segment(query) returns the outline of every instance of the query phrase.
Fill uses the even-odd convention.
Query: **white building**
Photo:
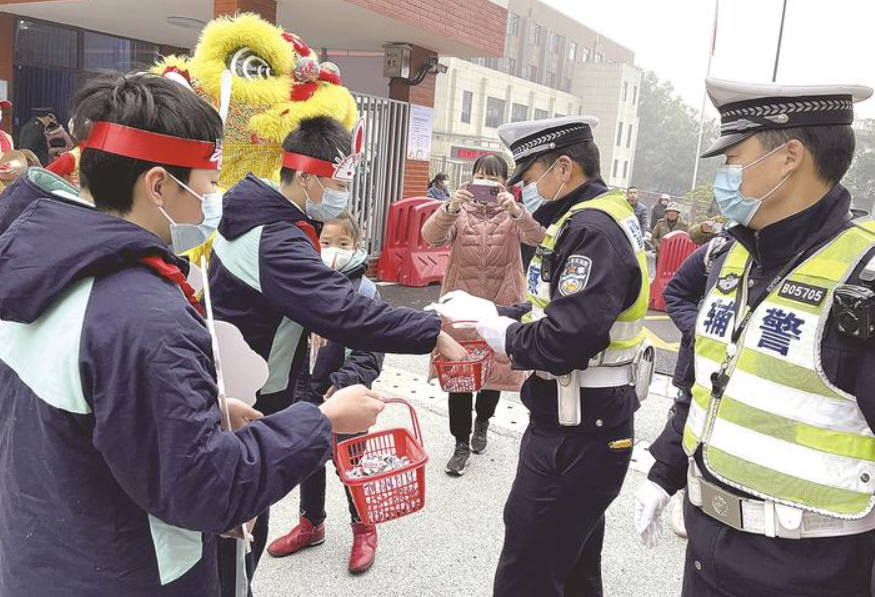
[[[449,70],[436,81],[434,134],[432,148],[431,175],[443,170],[450,175],[453,186],[469,177],[472,162],[483,153],[503,152],[511,160],[497,136],[497,127],[504,123],[569,115],[586,114],[597,116],[601,124],[593,131],[600,150],[603,179],[611,186],[627,186],[631,179],[638,131],[637,111],[642,72],[634,66],[634,55],[631,51],[537,0],[509,0],[505,56],[500,58],[441,59]]]

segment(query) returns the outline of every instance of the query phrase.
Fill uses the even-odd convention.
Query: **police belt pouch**
[[[649,388],[652,382],[654,372],[655,360],[655,350],[651,343],[645,339],[640,346],[632,365],[632,373],[633,375],[632,384],[635,388],[636,395],[640,403],[649,396]]]
[[[604,388],[630,385],[634,387],[638,400],[642,401],[647,398],[654,371],[655,352],[651,344],[645,340],[640,346],[632,363],[613,366],[592,367],[585,370],[577,370],[565,375],[556,376],[545,372],[537,371],[535,375],[546,380],[555,380],[557,384],[557,392],[559,423],[563,426],[578,426],[581,421],[581,405],[580,388]]]
[[[581,371],[574,370],[569,374],[557,377],[557,394],[558,418],[560,426],[579,426],[582,419],[582,414],[580,390],[580,382],[579,378]]]

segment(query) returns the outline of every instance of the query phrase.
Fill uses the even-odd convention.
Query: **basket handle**
[[[383,401],[387,404],[402,404],[408,407],[411,418],[414,436],[420,444],[422,446],[424,446],[424,439],[422,435],[417,413],[411,403],[405,399],[401,398],[384,398]]]
[[[478,322],[474,320],[460,320],[453,322],[446,322],[442,324],[441,329],[446,330],[450,328],[454,328],[459,326],[459,324],[465,324],[465,327],[458,328],[460,329],[474,330]]]
[[[421,430],[417,414],[410,402],[402,398],[382,398],[382,401],[386,404],[402,404],[408,407],[411,417],[414,436],[421,446],[424,446],[424,439]],[[338,434],[332,432],[332,459],[335,463],[337,460],[337,448],[338,444],[337,437]]]

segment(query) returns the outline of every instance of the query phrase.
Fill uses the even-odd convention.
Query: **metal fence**
[[[441,172],[445,173],[449,176],[448,183],[450,189],[456,189],[464,182],[471,180],[471,170],[473,162],[451,159],[444,156],[442,157],[432,157],[430,161],[430,179],[433,179],[435,175]]]
[[[354,94],[360,117],[364,118],[364,141],[363,154],[353,188],[350,209],[363,228],[367,247],[373,258],[381,251],[389,205],[401,198],[402,193],[408,131],[409,103],[363,94]]]

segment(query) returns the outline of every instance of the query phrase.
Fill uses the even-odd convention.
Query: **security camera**
[[[445,74],[449,68],[445,64],[441,64],[436,56],[429,59],[430,72],[440,74]]]

